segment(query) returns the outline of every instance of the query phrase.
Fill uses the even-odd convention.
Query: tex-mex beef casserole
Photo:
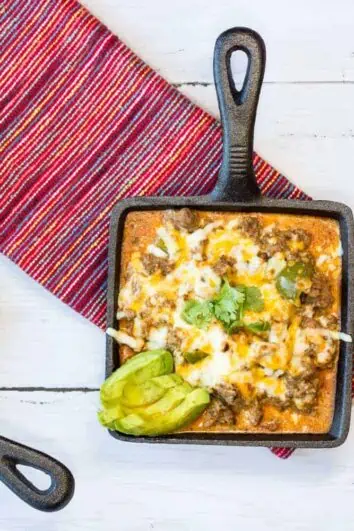
[[[173,373],[173,384],[170,375],[141,384],[142,378],[120,392],[119,413],[110,406],[118,404],[106,400],[107,411],[102,422],[109,427],[137,435],[163,433],[177,428],[187,431],[309,433],[325,433],[330,429],[333,413],[339,340],[351,341],[350,337],[340,332],[341,245],[338,223],[332,219],[308,216],[258,213],[210,212],[182,210],[132,212],[127,215],[124,231],[117,318],[120,330],[107,330],[120,344],[121,371],[135,359],[138,368],[142,351],[167,352],[173,361],[164,372],[155,372],[152,376]],[[158,413],[161,423],[195,389],[202,389],[204,393],[198,408],[188,412],[181,421],[159,430],[146,428],[154,414]],[[116,417],[129,419],[126,424],[113,422]],[[156,384],[163,385],[165,395],[156,392]],[[180,392],[171,390],[176,384]]]

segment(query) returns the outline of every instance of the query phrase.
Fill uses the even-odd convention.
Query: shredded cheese
[[[141,339],[137,339],[122,331],[118,331],[114,329],[109,327],[106,331],[107,335],[115,339],[118,343],[126,345],[133,349],[135,351],[140,351],[143,347],[145,342]]]
[[[285,401],[287,394],[285,373],[297,378],[307,372],[311,357],[319,367],[324,367],[332,360],[337,340],[352,342],[351,335],[327,329],[323,319],[319,328],[303,328],[297,312],[298,301],[286,299],[278,290],[276,284],[277,275],[288,265],[286,252],[277,252],[268,259],[264,255],[260,240],[251,238],[242,230],[238,218],[225,223],[219,220],[192,231],[178,230],[170,223],[157,228],[156,235],[166,247],[165,251],[153,243],[147,244],[146,251],[157,258],[168,260],[174,266],[166,275],[159,271],[149,275],[142,265],[142,256],[138,253],[133,254],[131,264],[133,273],[120,292],[117,319],[125,319],[127,310],[134,310],[136,314],[133,322],[132,335],[112,329],[107,329],[107,334],[136,351],[143,349],[169,348],[173,351],[176,372],[193,385],[205,386],[211,390],[219,384],[228,383],[238,386],[244,397],[252,392]],[[257,311],[247,309],[242,316],[244,331],[240,330],[234,335],[228,334],[223,325],[214,315],[206,328],[199,328],[187,322],[182,316],[186,301],[204,302],[213,300],[221,290],[223,273],[217,273],[220,259],[226,261],[228,279],[232,285],[241,285],[258,287],[265,305]],[[318,248],[316,266],[321,271],[340,270],[340,257],[343,251],[340,245],[335,250]],[[182,354],[200,350],[207,356],[195,363],[186,363]],[[266,335],[247,332],[246,327],[261,322],[269,324]],[[263,229],[263,236],[268,234],[269,242],[272,246],[278,242],[273,224]],[[297,280],[297,287],[307,294],[311,288],[312,281],[309,277]],[[304,252],[304,244],[295,237],[288,244],[291,252]],[[302,316],[313,317],[313,307],[303,308]]]
[[[166,258],[167,255],[165,251],[155,245],[151,244],[149,246],[148,244],[147,250],[149,253],[157,257],[164,258]]]

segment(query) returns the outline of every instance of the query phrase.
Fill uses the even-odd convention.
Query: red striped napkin
[[[4,0],[0,8],[1,59],[0,64],[0,130],[1,134],[0,195],[0,250],[30,275],[63,301],[101,328],[105,328],[108,219],[113,205],[122,198],[135,195],[186,195],[205,194],[213,189],[221,159],[221,134],[219,124],[208,114],[193,104],[145,64],[115,36],[75,0]],[[259,185],[266,196],[310,199],[255,153],[254,164]],[[292,449],[273,449],[276,455],[285,458],[292,454]]]

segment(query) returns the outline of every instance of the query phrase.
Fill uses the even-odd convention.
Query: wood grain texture
[[[83,4],[107,25],[147,62],[172,82],[212,82],[211,60],[213,52],[213,44],[219,33],[232,26],[249,26],[261,33],[267,45],[267,64],[265,82],[332,82],[341,83],[354,81],[354,59],[353,22],[354,6],[351,0],[339,0],[335,2],[322,2],[318,0],[303,0],[287,3],[276,0],[253,0],[220,0],[216,2],[197,0],[180,0],[174,3],[161,0],[83,0]]]
[[[207,531],[216,529],[258,531],[330,531],[335,527],[343,531],[353,531],[354,434],[352,429],[347,443],[337,450],[299,451],[288,461],[280,461],[264,449],[200,447],[144,446],[118,442],[109,437],[96,423],[97,394],[93,392],[0,392],[2,433],[61,458],[73,470],[77,483],[76,497],[64,511],[50,515],[38,513],[26,506],[0,485],[0,527],[2,531],[117,531]],[[260,31],[266,40],[268,55],[266,82],[262,93],[256,129],[256,149],[312,196],[344,201],[354,207],[354,189],[350,171],[354,164],[354,47],[353,30],[354,4],[349,0],[339,0],[334,3],[306,0],[290,3],[273,0],[222,0],[218,1],[184,0],[174,3],[158,0],[82,0],[85,5],[165,77],[213,114],[217,114],[216,98],[212,85],[212,52],[215,39],[220,32],[233,25],[249,25]],[[4,258],[0,256],[0,387],[24,387],[97,388],[104,376],[104,334],[45,291]]]
[[[354,107],[352,103],[354,99],[354,85],[312,84],[308,85],[296,84],[284,85],[263,85],[258,110],[255,132],[255,150],[308,194],[313,197],[344,202],[354,208],[354,188],[351,178],[351,169],[354,164]],[[180,89],[190,98],[214,115],[218,116],[216,94],[213,86],[204,87],[183,85]]]
[[[104,333],[72,310],[31,279],[5,257],[0,256],[0,349],[1,353],[0,376],[0,387],[93,387],[97,388],[104,377]]]

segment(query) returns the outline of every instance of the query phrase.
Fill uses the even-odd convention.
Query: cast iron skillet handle
[[[223,156],[221,168],[216,186],[211,195],[216,199],[228,201],[249,201],[259,196],[260,192],[256,181],[252,163],[254,127],[256,112],[264,73],[266,57],[265,46],[261,36],[251,29],[239,27],[230,29],[221,34],[216,41],[214,53],[214,77],[223,130]],[[231,56],[233,52],[241,49],[247,54],[248,64],[244,82],[241,90],[236,89],[231,70]]]
[[[74,492],[74,479],[71,473],[63,464],[51,457],[43,453],[2,437],[0,437],[0,480],[4,482],[14,493],[31,506],[36,509],[49,512],[61,509],[71,500]],[[49,488],[43,491],[39,489],[26,478],[15,466],[20,464],[29,466],[47,473],[51,479],[51,484]]]

